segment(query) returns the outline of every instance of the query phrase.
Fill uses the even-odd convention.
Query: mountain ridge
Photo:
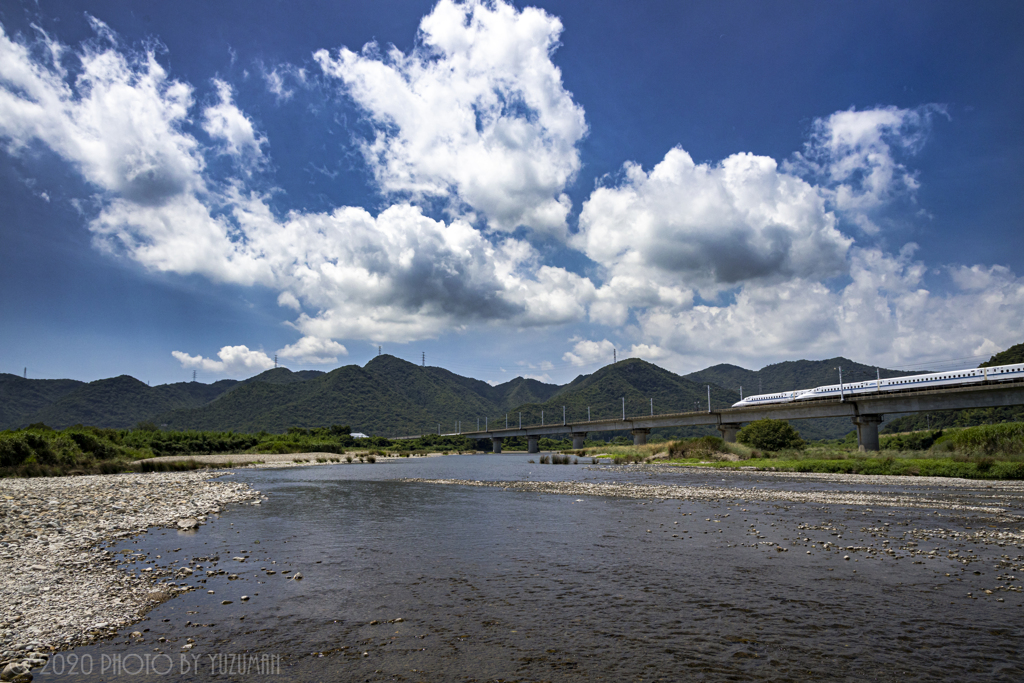
[[[100,427],[129,428],[140,422],[153,422],[168,429],[253,432],[284,432],[290,427],[349,425],[356,431],[389,436],[418,434],[436,431],[475,431],[477,420],[494,424],[508,416],[510,424],[517,424],[521,412],[525,424],[578,421],[621,418],[624,403],[627,416],[649,415],[652,407],[656,414],[706,409],[709,395],[713,409],[733,404],[743,395],[834,384],[842,366],[844,382],[919,373],[870,367],[842,357],[813,361],[784,361],[753,371],[731,364],[720,364],[681,376],[642,359],[626,359],[578,376],[562,386],[519,377],[497,385],[456,374],[441,367],[417,365],[383,353],[362,365],[346,365],[327,371],[274,368],[244,380],[223,380],[210,384],[186,382],[151,387],[127,375],[88,382],[73,380],[31,380],[0,372],[0,430],[41,422],[60,429],[79,423]],[[794,421],[794,426],[808,439],[842,437],[853,428],[846,419]],[[1024,358],[1023,343],[994,356],[986,364]],[[694,428],[677,434],[708,433],[708,429]]]

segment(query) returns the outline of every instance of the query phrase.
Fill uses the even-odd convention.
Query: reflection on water
[[[239,471],[236,476],[269,495],[263,505],[233,508],[190,535],[161,529],[121,545],[164,560],[204,558],[191,582],[201,589],[160,605],[114,640],[74,651],[95,660],[95,673],[75,680],[168,680],[168,676],[98,673],[101,658],[171,654],[175,680],[209,680],[212,667],[219,680],[331,681],[366,680],[444,681],[805,680],[1020,680],[1024,674],[1020,651],[1024,613],[1020,592],[983,590],[1018,583],[1005,578],[1018,547],[957,541],[961,553],[982,557],[968,565],[946,556],[954,542],[934,531],[913,550],[942,547],[933,559],[875,557],[859,551],[822,551],[825,540],[844,547],[900,547],[911,530],[977,528],[992,521],[924,509],[873,509],[725,501],[707,504],[525,493],[497,489],[401,482],[403,477],[511,480],[515,479],[722,484],[720,473],[651,474],[639,469],[529,465],[526,456],[452,456],[365,465]],[[281,656],[273,675],[227,673],[228,654]],[[785,486],[784,481],[732,474],[728,486]],[[188,638],[196,642],[187,653],[200,668],[183,671],[179,658]],[[833,489],[822,482],[798,481],[790,488]],[[127,633],[145,629],[143,642],[132,642]],[[49,669],[36,678],[62,679]]]

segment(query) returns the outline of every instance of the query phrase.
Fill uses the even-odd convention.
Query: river
[[[1021,489],[990,488],[985,482],[954,488],[686,469],[531,464],[527,455],[477,455],[281,469],[239,469],[232,475],[266,494],[263,505],[231,507],[192,533],[158,529],[110,548],[140,554],[149,564],[192,563],[195,590],[159,605],[116,638],[55,655],[36,680],[115,681],[589,681],[1024,680],[1024,607],[1021,529],[1024,500]],[[704,500],[594,495],[404,481],[409,478],[523,482],[573,482],[702,487]],[[784,499],[786,493],[874,494],[870,505]],[[878,496],[899,496],[900,505],[878,504]],[[729,495],[705,496],[717,487],[729,488]],[[124,565],[137,572],[145,562]]]

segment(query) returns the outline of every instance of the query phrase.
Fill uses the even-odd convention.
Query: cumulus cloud
[[[772,282],[795,278],[825,279],[843,273],[851,240],[836,230],[835,219],[814,186],[799,178],[779,171],[774,159],[747,154],[736,154],[715,165],[695,163],[682,148],[674,148],[648,173],[635,164],[626,163],[624,180],[618,186],[597,188],[584,204],[580,218],[580,231],[573,243],[592,259],[608,269],[617,291],[631,290],[643,303],[651,303],[664,294],[656,288],[659,281],[678,286],[721,287],[748,281]],[[658,273],[639,282],[635,274],[639,269]]]
[[[32,45],[12,39],[0,28],[0,140],[8,154],[28,156],[46,147],[80,172],[96,191],[87,223],[99,248],[156,270],[269,289],[295,317],[291,324],[304,336],[277,354],[303,364],[336,362],[347,350],[336,340],[411,341],[468,329],[544,327],[591,322],[562,358],[575,366],[610,355],[609,336],[633,345],[626,353],[684,370],[725,361],[751,365],[788,358],[848,355],[885,364],[987,352],[1019,341],[1019,322],[1024,316],[1024,282],[1006,267],[986,265],[941,266],[950,286],[938,291],[910,246],[895,254],[860,244],[840,231],[840,217],[871,231],[888,205],[912,196],[920,181],[903,160],[921,148],[938,107],[837,112],[815,122],[805,149],[781,165],[771,158],[741,152],[714,163],[697,163],[681,148],[672,149],[649,171],[627,162],[620,181],[597,188],[582,206],[578,233],[567,242],[597,264],[590,278],[545,263],[543,251],[507,232],[526,225],[536,233],[564,236],[570,204],[562,192],[579,168],[577,144],[586,133],[585,120],[551,60],[562,25],[539,9],[517,10],[506,3],[441,1],[423,21],[417,46],[410,52],[317,52],[317,62],[363,108],[375,134],[362,148],[391,204],[374,214],[360,206],[280,214],[271,200],[277,190],[255,191],[250,173],[272,144],[236,104],[230,84],[215,80],[204,93],[168,75],[151,51],[126,49],[104,25],[95,21],[96,38],[73,51],[46,37]],[[183,365],[232,375],[272,367],[266,353],[228,345],[214,359],[174,352]],[[206,161],[222,154],[239,159],[232,176],[213,176]],[[449,220],[432,219],[416,202],[438,199],[449,203]]]
[[[947,292],[933,292],[926,284],[926,265],[913,259],[911,248],[893,256],[876,249],[854,249],[851,255],[850,283],[836,291],[813,281],[797,280],[774,286],[744,285],[732,303],[723,306],[697,305],[686,309],[652,308],[640,313],[637,336],[653,341],[672,355],[671,365],[693,369],[712,363],[731,362],[752,366],[789,359],[830,357],[838,354],[891,367],[920,360],[951,358],[1003,348],[1019,340],[1019,320],[1024,311],[1024,281],[1003,267],[959,267],[951,270],[956,286]]]
[[[523,225],[541,233],[564,238],[571,202],[563,190],[581,167],[576,145],[587,132],[583,110],[563,87],[560,70],[550,61],[562,28],[560,21],[537,8],[518,10],[502,0],[493,2],[441,0],[421,22],[417,45],[409,55],[393,48],[384,52],[373,42],[358,53],[342,47],[333,58],[325,49],[314,55],[325,73],[341,80],[352,99],[366,112],[376,136],[361,145],[380,187],[387,193],[447,199],[456,215],[464,204],[485,217],[490,228],[507,232]]]
[[[328,364],[337,363],[337,356],[349,355],[345,346],[333,340],[306,336],[302,338],[297,342],[280,349],[277,354],[282,358],[296,361],[302,364]]]
[[[57,60],[49,64],[34,58],[28,46],[14,41],[0,28],[0,131],[10,153],[17,153],[35,143],[42,143],[75,165],[86,180],[103,190],[113,192],[137,205],[156,206],[175,196],[204,189],[201,173],[205,164],[196,139],[180,130],[193,103],[191,86],[169,78],[152,51],[129,56],[118,50],[112,34],[100,21],[92,20],[99,36],[78,54],[82,70],[71,85],[67,80],[67,73]],[[52,48],[49,54],[62,53],[63,49]]]
[[[231,85],[216,78],[214,82],[218,93],[219,103],[206,108],[203,115],[203,128],[210,137],[222,143],[222,152],[244,160],[247,163],[255,163],[263,157],[262,146],[266,143],[266,139],[256,131],[251,121],[234,105]]]
[[[575,343],[572,351],[564,354],[561,358],[575,366],[588,365],[597,362],[611,362],[615,345],[610,341],[606,339],[599,341],[586,340],[575,337],[569,341]]]
[[[262,351],[252,350],[244,345],[222,347],[218,353],[218,359],[208,358],[201,356],[193,356],[180,351],[173,351],[172,356],[176,359],[186,368],[194,368],[213,373],[225,375],[239,376],[262,372],[275,366],[274,361]]]
[[[916,154],[924,145],[931,127],[931,120],[936,114],[946,115],[946,107],[931,104],[914,109],[903,109],[892,106],[858,111],[854,109],[836,112],[825,118],[816,119],[803,152],[795,154],[785,167],[793,172],[810,175],[822,180],[838,210],[848,213],[855,223],[870,234],[878,233],[879,227],[871,218],[873,212],[900,197],[912,198],[919,186],[918,176],[896,158]]]
[[[206,276],[216,281],[275,288],[281,305],[301,312],[293,325],[308,337],[326,340],[339,338],[402,341],[431,337],[472,325],[506,321],[518,326],[552,325],[583,318],[594,288],[588,279],[542,263],[540,254],[527,242],[509,237],[489,238],[464,220],[438,221],[424,216],[420,208],[400,202],[374,215],[359,207],[341,207],[329,212],[275,214],[268,195],[251,190],[246,177],[207,178],[206,154],[228,154],[251,161],[260,159],[267,141],[233,102],[231,87],[223,81],[213,81],[217,101],[204,108],[195,106],[192,86],[170,79],[151,52],[135,53],[118,45],[110,31],[97,22],[100,37],[77,52],[82,72],[72,83],[61,66],[36,58],[29,47],[0,34],[0,133],[12,154],[41,142],[78,168],[97,189],[98,211],[88,224],[100,249],[130,258],[153,270]],[[206,149],[190,131],[194,118],[216,145]],[[335,358],[339,350],[324,346],[308,358]],[[507,6],[499,12],[507,21],[525,21]],[[550,27],[550,17],[526,13]],[[482,18],[502,18],[484,7]]]

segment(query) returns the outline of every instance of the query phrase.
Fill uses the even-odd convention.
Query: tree
[[[750,423],[739,431],[737,435],[738,442],[752,447],[767,451],[776,451],[788,448],[801,448],[804,444],[797,431],[785,420],[763,419]]]

